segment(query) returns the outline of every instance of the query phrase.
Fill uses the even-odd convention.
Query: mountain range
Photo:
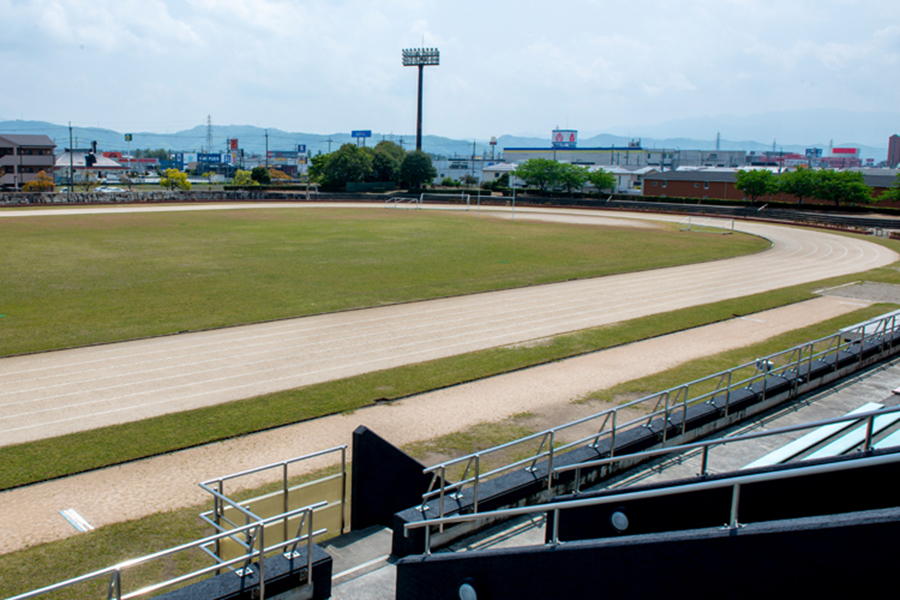
[[[676,120],[638,127],[612,127],[604,131],[581,131],[578,147],[626,146],[636,136],[631,132],[640,132],[642,148],[655,148],[715,150],[718,136],[721,150],[763,151],[771,149],[802,153],[809,147],[828,149],[830,145],[860,147],[862,158],[872,158],[877,162],[885,159],[888,137],[900,129],[900,113],[867,113],[827,109],[811,109],[764,113],[742,117],[728,115]],[[86,148],[95,140],[102,151],[122,151],[140,149],[163,149],[174,152],[225,151],[228,139],[236,138],[245,153],[258,154],[268,149],[272,151],[296,150],[298,144],[305,144],[309,153],[328,152],[345,143],[357,143],[348,131],[324,135],[261,128],[247,125],[212,125],[211,130],[213,144],[207,149],[207,126],[199,125],[193,128],[173,133],[125,132],[93,127],[72,127],[72,142],[75,147]],[[492,155],[488,139],[462,140],[425,134],[422,148],[431,154],[449,156]],[[39,121],[10,120],[0,122],[0,134],[46,134],[61,148],[70,147],[68,126]],[[550,131],[545,135],[504,135],[497,137],[496,153],[507,147],[550,147]],[[415,134],[391,135],[374,133],[365,143],[372,145],[383,139],[395,141],[408,150],[414,148]],[[758,139],[764,134],[776,136],[770,144]],[[130,146],[124,139],[124,133],[132,133]],[[826,139],[818,131],[829,131],[833,137]]]

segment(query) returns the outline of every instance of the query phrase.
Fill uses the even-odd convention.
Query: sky
[[[417,69],[401,65],[401,49],[425,46],[440,49],[440,66],[424,68],[424,133],[462,139],[483,139],[504,134],[549,136],[555,127],[578,129],[584,135],[611,132],[641,134],[641,125],[716,115],[744,116],[788,109],[837,109],[867,113],[897,113],[900,94],[900,4],[897,0],[844,1],[840,0],[642,0],[476,1],[465,0],[0,0],[0,119],[24,119],[137,132],[173,132],[205,124],[208,115],[216,125],[248,125],[322,134],[362,129],[399,134],[415,133]]]

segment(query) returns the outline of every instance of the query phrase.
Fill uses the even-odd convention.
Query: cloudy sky
[[[425,134],[485,139],[503,133],[548,135],[555,126],[576,128],[585,133],[616,131],[676,119],[727,114],[741,116],[793,108],[833,108],[865,112],[897,112],[900,93],[900,3],[896,0],[843,1],[837,0],[631,0],[489,1],[443,0],[0,0],[0,118],[50,121],[126,131],[174,132],[204,123],[208,114],[216,125],[245,124],[318,134],[367,129],[385,133],[415,132],[416,69],[401,66],[402,47],[439,47],[442,65],[425,69]]]

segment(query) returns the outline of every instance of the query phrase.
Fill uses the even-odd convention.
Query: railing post
[[[554,521],[552,531],[552,544],[557,545],[559,544],[558,528],[559,520],[559,509],[555,509],[553,514],[554,516]]]
[[[547,476],[548,480],[548,485],[547,487],[548,491],[552,488],[553,472],[554,447],[555,431],[550,431],[550,441],[548,461],[548,472]]]
[[[259,588],[259,600],[265,600],[265,577],[264,568],[265,546],[265,542],[264,538],[265,532],[265,526],[261,521],[259,524],[259,551],[258,566]]]
[[[312,556],[313,554],[312,543],[314,527],[313,521],[314,513],[313,509],[308,509],[307,511],[309,519],[309,526],[307,532],[307,584],[312,587],[312,575],[313,561]]]
[[[480,467],[480,454],[475,454],[475,469],[473,493],[473,508],[474,514],[478,512],[479,489]]]
[[[444,505],[444,501],[446,482],[446,466],[442,464],[441,467],[441,481],[440,485],[439,506],[439,518],[443,518],[445,515]],[[440,526],[440,531],[443,532],[443,522]]]
[[[283,463],[283,512],[286,514],[289,510],[288,473],[288,464],[285,460]],[[289,528],[288,519],[286,516],[283,520],[283,539],[287,541],[289,534]]]
[[[121,600],[121,573],[119,569],[116,569],[110,576],[110,580],[108,588],[107,600]]]
[[[709,446],[705,445],[703,448],[702,455],[700,476],[705,476],[707,471],[708,466]]]
[[[430,526],[425,526],[425,541],[424,556],[430,556],[431,553],[430,548]]]
[[[730,515],[730,519],[728,527],[731,529],[735,529],[739,527],[738,518],[740,491],[741,484],[737,483],[733,485],[732,501]]]
[[[611,442],[610,443],[610,458],[614,457],[615,449],[616,426],[617,422],[617,418],[618,406],[613,410],[612,417]]]
[[[875,416],[871,415],[867,420],[866,436],[865,441],[864,447],[864,451],[868,452],[872,450],[872,441],[874,430],[874,420]]]
[[[341,500],[341,534],[343,534],[346,528],[346,503],[347,483],[346,460],[346,446],[342,446],[341,451],[341,469],[342,477]]]

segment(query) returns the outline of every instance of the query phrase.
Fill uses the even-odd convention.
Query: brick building
[[[894,134],[889,139],[887,163],[890,168],[897,168],[900,164],[900,136]]]
[[[693,169],[652,173],[644,176],[642,195],[648,197],[691,198],[701,199],[744,200],[746,196],[735,187],[737,169]],[[894,184],[898,171],[886,169],[856,169],[863,173],[866,184],[872,188],[876,204],[879,195]],[[789,194],[776,193],[765,198],[766,202],[798,203],[798,198]],[[818,204],[816,200],[804,198],[804,204]],[[900,207],[894,204],[885,204],[883,206]]]

